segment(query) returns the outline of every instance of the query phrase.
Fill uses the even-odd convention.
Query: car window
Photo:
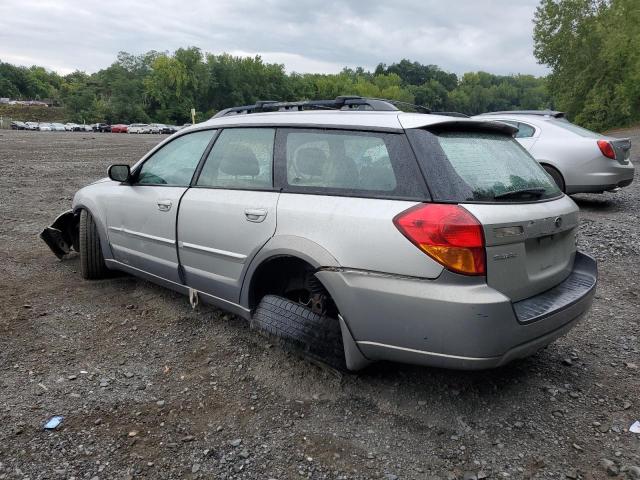
[[[206,130],[187,134],[177,138],[164,146],[145,161],[138,174],[136,183],[143,185],[155,185],[188,186],[191,181],[193,174],[204,151],[216,130]]]
[[[590,138],[598,138],[602,135],[571,123],[565,119],[555,119],[550,121],[554,125],[577,134],[583,137]]]
[[[374,133],[364,132],[294,132],[287,134],[286,147],[286,180],[288,185],[298,187],[311,187],[315,189],[339,189],[390,192],[396,189],[397,181],[388,149],[383,136]]]
[[[223,130],[214,145],[202,169],[196,185],[206,187],[252,189],[266,189],[272,187],[273,153],[275,129],[271,128],[233,128]]]
[[[509,195],[519,191],[531,191],[536,200],[554,197],[561,193],[543,169],[512,137],[492,132],[449,131],[439,133],[436,138],[448,161],[464,186],[462,198],[452,198],[456,201],[504,201],[515,200],[519,196]]]
[[[518,122],[517,124],[517,128],[519,129],[515,136],[515,138],[527,138],[532,137],[535,133],[535,128],[530,125],[526,124],[527,123]]]

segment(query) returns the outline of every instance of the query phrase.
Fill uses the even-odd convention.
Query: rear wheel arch
[[[562,191],[562,192],[566,192],[566,184],[565,179],[561,171],[555,166],[545,161],[539,161],[540,165],[551,175],[555,182]]]
[[[296,259],[289,262],[297,261],[301,265],[305,265],[314,270],[324,267],[340,267],[339,263],[328,251],[318,244],[303,237],[285,235],[273,237],[252,260],[245,271],[240,297],[240,305],[253,311],[256,305],[255,291],[256,277],[264,268],[268,268],[269,262],[277,261],[282,262],[286,259]]]
[[[309,288],[310,277],[314,278],[317,283],[315,287],[322,288],[330,296],[319,279],[315,278],[315,271],[319,267],[298,256],[289,254],[276,254],[263,260],[252,273],[249,282],[246,298],[249,309],[253,311],[257,306],[263,297],[267,295],[290,296],[293,292]]]
[[[368,361],[362,356],[333,298],[322,282],[315,274],[319,268],[297,256],[280,254],[265,259],[252,274],[249,284],[248,303],[252,313],[251,326],[269,337],[276,337],[286,349],[290,347],[302,352],[305,357],[322,362],[340,370],[348,369],[357,370],[367,365]]]

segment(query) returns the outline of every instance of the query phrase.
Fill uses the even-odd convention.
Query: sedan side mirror
[[[111,180],[123,183],[128,183],[131,177],[129,165],[120,164],[116,164],[112,165],[108,168],[108,175]]]

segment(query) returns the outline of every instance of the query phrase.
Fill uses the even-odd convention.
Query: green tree
[[[640,29],[640,2],[634,0],[542,0],[536,11],[534,19],[534,53],[540,62],[549,66],[552,71],[548,80],[548,87],[556,106],[565,111],[578,123],[593,129],[603,129],[640,120]]]

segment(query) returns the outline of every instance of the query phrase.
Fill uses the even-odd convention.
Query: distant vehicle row
[[[99,123],[87,125],[85,124],[67,123],[65,124],[53,122],[31,122],[11,121],[11,129],[16,130],[58,131],[72,131],[95,132],[106,133],[104,132],[119,133],[148,134],[171,134],[175,133],[181,129],[191,125],[187,124],[180,126],[168,125],[155,123],[151,124],[135,123],[130,125],[122,124],[117,124],[111,125],[104,123]]]

